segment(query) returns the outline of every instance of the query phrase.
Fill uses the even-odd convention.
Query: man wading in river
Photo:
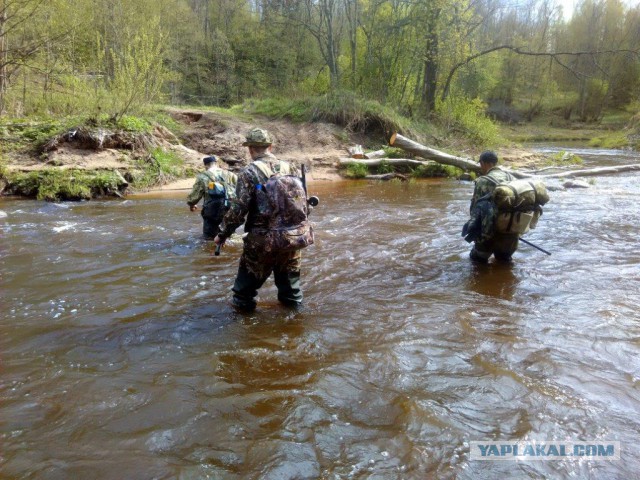
[[[237,181],[237,177],[234,173],[223,170],[216,165],[217,157],[213,155],[204,158],[203,160],[206,170],[198,174],[191,192],[186,199],[191,212],[198,210],[197,203],[204,197],[203,205],[201,213],[203,220],[203,234],[206,239],[214,239],[218,233],[218,226],[228,208],[230,199],[234,194]]]
[[[255,309],[257,292],[272,272],[278,291],[278,300],[288,306],[300,306],[303,297],[300,286],[301,249],[313,243],[313,235],[307,220],[309,209],[303,184],[298,173],[289,163],[279,160],[271,153],[272,139],[266,130],[254,128],[247,135],[243,145],[248,147],[252,163],[240,172],[236,190],[236,196],[222,222],[215,243],[221,246],[241,224],[245,223],[244,247],[236,279],[233,288],[233,305],[239,309],[249,311]]]
[[[486,151],[481,154],[479,159],[482,176],[476,179],[474,191],[470,207],[470,220],[464,225],[462,234],[468,242],[475,241],[474,246],[470,253],[470,258],[474,261],[481,263],[487,263],[492,253],[498,261],[506,262],[510,261],[513,254],[518,249],[518,234],[508,233],[499,233],[495,231],[496,211],[491,195],[498,184],[511,181],[515,178],[509,173],[497,167],[498,157],[493,151]]]

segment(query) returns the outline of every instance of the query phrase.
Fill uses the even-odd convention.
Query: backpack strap
[[[488,175],[484,175],[479,178],[484,178],[492,182],[493,184],[498,185],[500,184],[500,182],[492,177]]]
[[[268,178],[269,178],[277,172],[273,172],[267,163],[261,160],[257,160],[253,162],[256,167]],[[280,161],[279,166],[278,173],[282,175],[290,175],[291,169],[290,164],[284,161]]]
[[[271,177],[274,173],[271,169],[268,164],[260,160],[257,160],[253,162],[254,166],[265,176],[267,177],[267,179]]]
[[[286,162],[282,161],[280,161],[279,169],[279,173],[283,175],[290,175],[291,173],[291,171],[290,164]]]

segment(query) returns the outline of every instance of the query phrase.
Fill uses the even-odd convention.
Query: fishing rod
[[[548,255],[551,255],[551,253],[544,249],[522,238],[519,238],[521,241]]]

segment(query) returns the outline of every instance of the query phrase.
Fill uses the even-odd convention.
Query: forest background
[[[637,125],[640,108],[640,6],[630,6],[618,0],[584,0],[577,2],[569,19],[557,0],[279,0],[0,0],[0,112],[5,119],[83,116],[121,121],[129,115],[145,115],[157,104],[229,107],[240,104],[263,113],[294,117],[303,110],[308,115],[321,110],[329,103],[341,108],[352,102],[375,103],[375,107],[418,122],[435,123],[489,145],[496,142],[496,131],[484,115],[510,123],[526,122],[552,113],[552,122],[601,122],[606,115],[621,115],[627,125]]]

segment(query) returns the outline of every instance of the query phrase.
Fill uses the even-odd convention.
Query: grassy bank
[[[167,148],[172,144],[164,139],[161,143],[158,132],[165,137],[174,136],[166,126],[177,130],[175,122],[168,116],[160,113],[149,118],[126,116],[117,120],[73,117],[62,119],[33,118],[8,121],[0,126],[0,138],[3,148],[0,154],[0,191],[5,195],[25,196],[47,201],[82,200],[105,196],[122,196],[128,192],[144,190],[176,179],[194,175],[194,169],[186,165],[179,155]],[[86,159],[96,155],[96,161],[89,160],[80,162],[66,159],[61,152],[65,148],[86,151]],[[118,152],[116,166],[109,168],[101,166],[99,153],[106,149]],[[164,126],[157,123],[158,119],[164,120]]]
[[[548,142],[553,143],[574,143],[586,146],[606,148],[640,148],[640,128],[634,126],[634,117],[630,112],[622,111],[614,111],[606,113],[599,123],[586,123],[571,121],[566,121],[557,115],[547,114],[537,116],[530,122],[524,122],[517,125],[500,125],[500,133],[507,141],[524,144]]]

